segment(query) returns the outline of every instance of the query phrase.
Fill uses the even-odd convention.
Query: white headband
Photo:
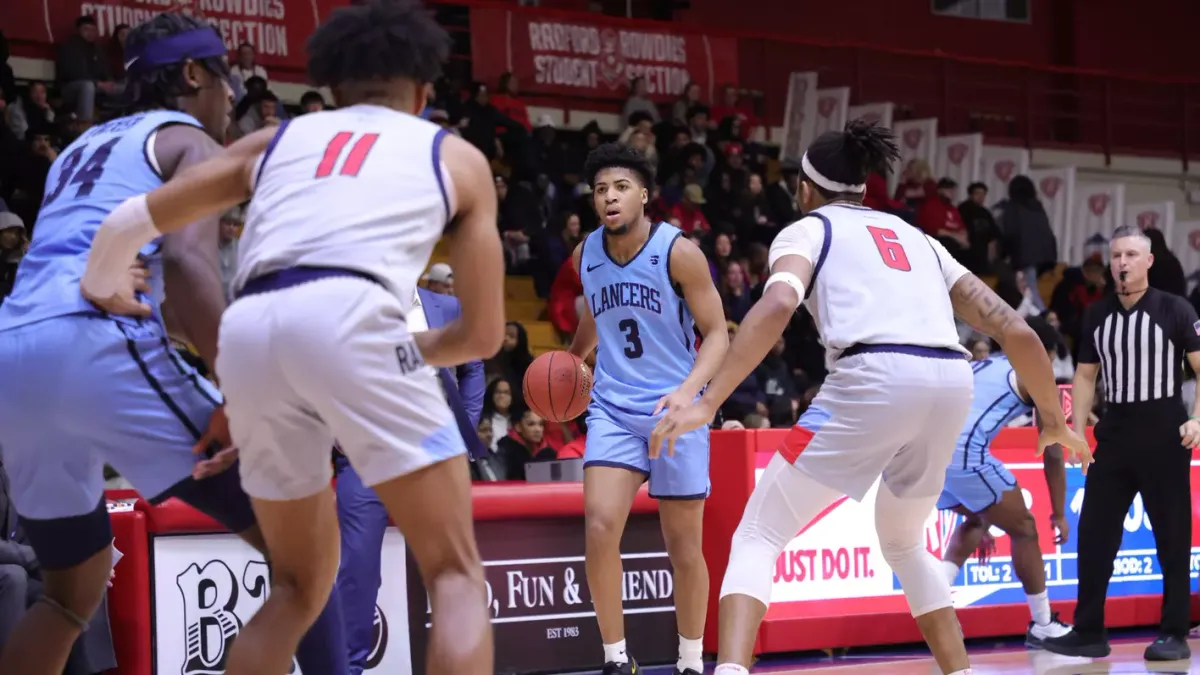
[[[852,185],[834,181],[826,177],[816,170],[809,160],[806,152],[803,156],[801,161],[801,165],[806,177],[818,186],[832,193],[865,193],[866,188],[865,184]]]

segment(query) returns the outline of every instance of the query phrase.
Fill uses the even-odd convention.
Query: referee
[[[1080,434],[1085,430],[1094,399],[1097,375],[1101,375],[1108,405],[1094,432],[1097,440],[1094,463],[1088,470],[1078,528],[1078,596],[1074,629],[1062,637],[1045,639],[1045,649],[1058,654],[1098,658],[1110,655],[1104,620],[1106,593],[1123,534],[1126,514],[1139,491],[1155,537],[1163,581],[1163,603],[1159,637],[1144,651],[1146,661],[1167,661],[1191,658],[1186,640],[1189,629],[1191,522],[1190,452],[1200,441],[1200,410],[1186,411],[1181,399],[1182,365],[1184,357],[1200,373],[1200,322],[1193,307],[1182,297],[1147,287],[1148,271],[1153,262],[1149,240],[1137,227],[1118,227],[1110,243],[1110,264],[1117,291],[1094,303],[1084,315],[1074,386],[1075,425]]]

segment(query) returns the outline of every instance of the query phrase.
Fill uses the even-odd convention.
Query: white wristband
[[[161,235],[155,226],[148,210],[145,194],[125,200],[104,219],[93,240],[81,286],[90,295],[99,298],[107,298],[115,294],[129,269],[134,263],[141,248]]]
[[[789,286],[795,290],[797,294],[797,299],[795,307],[798,307],[805,298],[805,286],[798,276],[790,272],[778,272],[770,275],[763,288],[764,294],[774,283],[783,283]]]

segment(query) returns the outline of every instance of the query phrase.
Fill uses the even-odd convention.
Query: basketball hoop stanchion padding
[[[110,491],[106,496],[109,504],[111,525],[115,539],[115,547],[124,554],[116,568],[116,574],[108,591],[108,612],[114,650],[118,666],[114,673],[121,675],[153,675],[151,642],[153,631],[151,616],[149,540],[147,526],[146,503],[133,491]]]
[[[711,494],[705,505],[702,548],[710,574],[710,587],[704,637],[704,650],[716,654],[718,647],[718,611],[721,585],[729,559],[731,539],[740,521],[746,504],[755,484],[755,463],[757,448],[757,435],[744,431],[717,431],[711,432],[710,449],[710,472]]]

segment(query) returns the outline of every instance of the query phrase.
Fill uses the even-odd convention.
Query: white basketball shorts
[[[896,497],[913,498],[939,496],[958,435],[962,430],[973,396],[973,374],[965,358],[929,358],[911,354],[882,352],[844,356],[836,362],[808,410],[801,417],[779,451],[788,461],[821,483],[860,502],[880,475]]]
[[[251,497],[269,500],[287,500],[308,497],[329,486],[332,477],[331,454],[335,438],[365,485],[372,486],[464,453],[466,448],[433,368],[423,363],[408,331],[403,303],[381,286],[364,279],[348,277],[324,279],[237,299],[222,316],[216,368],[226,400],[232,440],[239,449],[242,485]]]

